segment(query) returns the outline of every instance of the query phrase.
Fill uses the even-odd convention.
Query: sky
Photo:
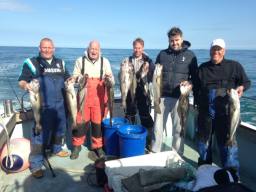
[[[167,32],[171,27],[176,26],[181,28],[185,39],[191,42],[193,49],[208,49],[212,40],[216,38],[223,38],[226,42],[227,49],[256,49],[256,0],[182,0],[183,1],[172,0],[71,0],[0,0],[0,46],[38,46],[40,39],[47,37],[53,39],[56,47],[86,48],[91,40],[98,40],[101,44],[101,48],[132,48],[132,42],[135,38],[140,37],[144,39],[146,49],[162,49],[168,46]]]

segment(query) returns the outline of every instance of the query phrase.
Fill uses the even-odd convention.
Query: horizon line
[[[0,45],[0,47],[19,47],[32,48],[36,48],[39,46],[31,46],[21,45],[23,46],[17,45]],[[75,49],[85,49],[88,47],[68,47],[59,46],[55,47],[56,49],[60,48]],[[225,49],[228,50],[256,50],[256,48],[227,48],[229,49]],[[132,50],[132,48],[111,48],[101,47],[101,49],[115,49],[128,50]],[[145,48],[145,50],[160,50],[165,49],[167,48]],[[209,50],[209,48],[190,48],[190,50]]]

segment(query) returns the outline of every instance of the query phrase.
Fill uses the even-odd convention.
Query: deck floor
[[[93,164],[95,156],[94,152],[88,151],[86,147],[83,146],[83,148],[78,159],[74,160],[70,160],[69,157],[63,158],[55,156],[48,157],[51,164],[56,175],[56,177],[52,177],[51,171],[48,167],[45,161],[44,173],[44,177],[40,179],[36,179],[32,177],[30,172],[28,169],[22,172],[10,174],[6,174],[1,171],[0,186],[0,191],[3,192],[40,192],[49,192],[47,191],[56,192],[60,192],[85,191],[89,191],[94,192],[103,191],[102,188],[88,185],[88,176],[90,180],[90,183],[94,184],[96,183],[95,170]]]
[[[0,191],[3,192],[49,192],[47,191],[56,192],[68,192],[83,191],[94,192],[103,191],[103,189],[99,187],[88,185],[88,176],[92,184],[96,183],[95,171],[93,163],[96,158],[94,152],[90,151],[84,146],[83,146],[78,159],[74,160],[70,160],[69,157],[63,158],[58,157],[54,156],[49,157],[49,160],[54,170],[56,177],[53,178],[50,170],[45,161],[46,169],[44,166],[44,172],[45,176],[40,179],[36,179],[32,177],[30,172],[28,169],[22,172],[10,174],[7,174],[1,171],[0,176]],[[198,155],[195,150],[194,145],[192,141],[188,141],[185,147],[184,156],[183,158],[192,165],[196,167],[197,163]],[[241,178],[242,182],[246,184],[250,188],[255,190],[256,188],[255,182],[246,177],[246,175],[241,174]]]
[[[99,187],[88,185],[88,177],[91,182],[95,184],[96,183],[95,170],[93,164],[96,157],[94,152],[88,150],[87,147],[83,146],[78,159],[71,161],[69,157],[63,158],[52,156],[48,158],[54,170],[56,177],[53,178],[50,171],[48,167],[44,168],[44,172],[45,176],[41,179],[36,179],[32,177],[30,172],[28,169],[22,172],[11,174],[7,174],[0,169],[0,192],[49,192],[47,191],[56,192],[72,192],[83,191],[94,192],[103,191],[103,189]],[[184,153],[184,159],[192,165],[196,167],[197,165],[198,154],[196,150],[195,142],[186,139],[186,143]],[[247,185],[250,189],[256,190],[256,185],[254,181],[245,175],[241,171],[241,181]],[[123,113],[120,107],[120,103],[115,103],[115,107],[114,116],[123,116]],[[26,131],[25,135],[29,136],[29,129],[22,129]],[[28,127],[28,124],[23,126]]]

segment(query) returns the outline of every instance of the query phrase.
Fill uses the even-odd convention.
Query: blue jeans
[[[200,156],[199,159],[198,164],[206,164],[204,163],[211,164],[212,162],[212,139],[213,133],[216,138],[220,156],[221,162],[223,167],[234,167],[238,172],[239,168],[238,149],[236,140],[235,136],[231,146],[227,146],[227,136],[229,132],[230,126],[230,116],[227,109],[229,108],[229,99],[227,95],[225,89],[219,90],[214,89],[210,89],[208,95],[208,109],[203,107],[199,107],[198,130],[199,137],[198,144],[198,151]]]

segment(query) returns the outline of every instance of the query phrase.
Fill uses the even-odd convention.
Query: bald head
[[[88,51],[88,55],[91,60],[94,61],[98,60],[100,53],[100,43],[98,41],[94,40],[95,41],[91,41],[89,44]]]

